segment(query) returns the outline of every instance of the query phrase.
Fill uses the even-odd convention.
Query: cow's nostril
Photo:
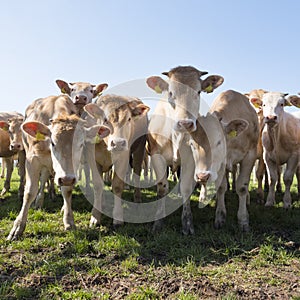
[[[196,174],[198,181],[203,182],[207,182],[210,176],[210,173],[206,172],[200,172],[202,173],[198,173],[197,176]]]

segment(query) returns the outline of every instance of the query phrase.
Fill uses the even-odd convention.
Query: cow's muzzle
[[[265,120],[265,123],[271,126],[273,126],[278,123],[278,119],[276,115],[268,115],[270,116],[266,116],[264,122]]]
[[[196,181],[202,183],[207,183],[207,182],[210,177],[210,172],[200,172],[196,174]]]
[[[13,151],[18,151],[23,150],[22,145],[19,143],[11,143],[10,146],[10,150]]]
[[[194,120],[190,119],[185,119],[177,121],[177,122],[174,129],[177,131],[182,132],[192,132],[196,130],[196,125]]]
[[[59,187],[60,186],[73,186],[76,182],[76,177],[73,175],[65,175],[67,176],[62,176],[57,179]]]
[[[111,151],[123,151],[128,150],[128,143],[126,139],[120,138],[114,138],[116,139],[112,139],[109,141],[108,150]]]

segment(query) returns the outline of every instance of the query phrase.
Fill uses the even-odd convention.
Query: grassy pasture
[[[276,206],[270,209],[255,203],[255,187],[251,186],[251,203],[249,209],[251,231],[245,234],[238,229],[236,216],[238,203],[236,193],[228,192],[226,196],[227,212],[227,222],[223,229],[216,231],[213,227],[215,205],[214,200],[203,209],[198,208],[196,191],[191,199],[195,230],[195,236],[182,236],[181,231],[181,208],[166,218],[163,229],[157,233],[152,233],[152,224],[126,224],[114,231],[110,217],[103,216],[101,228],[92,229],[88,228],[91,205],[84,197],[79,188],[74,191],[73,204],[77,231],[64,232],[61,213],[62,199],[59,193],[56,201],[52,202],[46,198],[45,207],[41,210],[30,210],[27,226],[22,238],[13,242],[5,241],[14,220],[20,210],[21,204],[17,197],[18,178],[14,172],[11,192],[0,204],[0,299],[187,299],[300,299],[300,202],[296,194],[296,184],[292,187],[293,207],[290,211],[283,210],[280,193]],[[143,190],[143,198],[156,198],[154,190]],[[131,199],[133,193],[125,191],[125,198]],[[3,179],[0,185],[2,189]]]

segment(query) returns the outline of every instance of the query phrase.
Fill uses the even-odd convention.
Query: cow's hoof
[[[268,201],[265,203],[265,207],[273,207],[274,206],[274,202],[272,201]]]
[[[65,230],[68,231],[76,230],[76,228],[75,224],[68,224],[66,225],[65,226]]]
[[[216,220],[214,223],[214,228],[218,230],[222,228],[225,224],[225,220]]]
[[[250,230],[249,224],[245,223],[247,224],[239,224],[240,228],[242,232],[249,232]]]
[[[95,228],[100,226],[100,220],[98,220],[94,217],[92,216],[90,220],[89,227],[91,228]]]
[[[11,241],[16,240],[21,236],[25,229],[26,224],[18,223],[20,224],[14,225],[7,238],[8,241]]]
[[[195,231],[194,232],[194,228],[191,224],[191,226],[188,226],[182,229],[183,236],[184,235],[194,235]]]
[[[117,228],[124,225],[124,222],[119,220],[114,220],[113,223],[114,228]]]
[[[162,230],[163,226],[163,222],[162,220],[159,220],[155,221],[153,225],[152,230],[153,233],[160,232]]]

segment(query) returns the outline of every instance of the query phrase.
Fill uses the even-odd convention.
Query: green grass
[[[251,203],[249,209],[251,231],[247,233],[241,232],[237,225],[237,213],[238,203],[236,193],[228,192],[226,196],[227,220],[223,229],[217,231],[213,228],[215,204],[211,203],[202,209],[198,208],[197,191],[192,198],[192,207],[195,232],[194,236],[182,236],[181,231],[181,209],[177,210],[165,219],[164,226],[160,232],[152,233],[152,224],[127,224],[115,230],[109,217],[103,216],[101,228],[90,229],[88,226],[90,217],[91,205],[77,188],[74,194],[73,201],[76,231],[64,231],[61,212],[62,199],[59,193],[54,203],[46,198],[43,210],[30,209],[26,230],[19,240],[11,242],[5,240],[22,205],[17,198],[18,177],[14,174],[11,192],[0,205],[0,299],[189,299],[248,299],[277,298],[299,299],[300,292],[300,203],[293,185],[293,208],[288,211],[284,210],[280,201],[282,195],[278,194],[276,207],[269,208],[256,204],[254,186],[251,187]],[[152,189],[143,192],[143,198],[155,199],[155,193]],[[131,200],[132,193],[127,191],[124,196]]]

